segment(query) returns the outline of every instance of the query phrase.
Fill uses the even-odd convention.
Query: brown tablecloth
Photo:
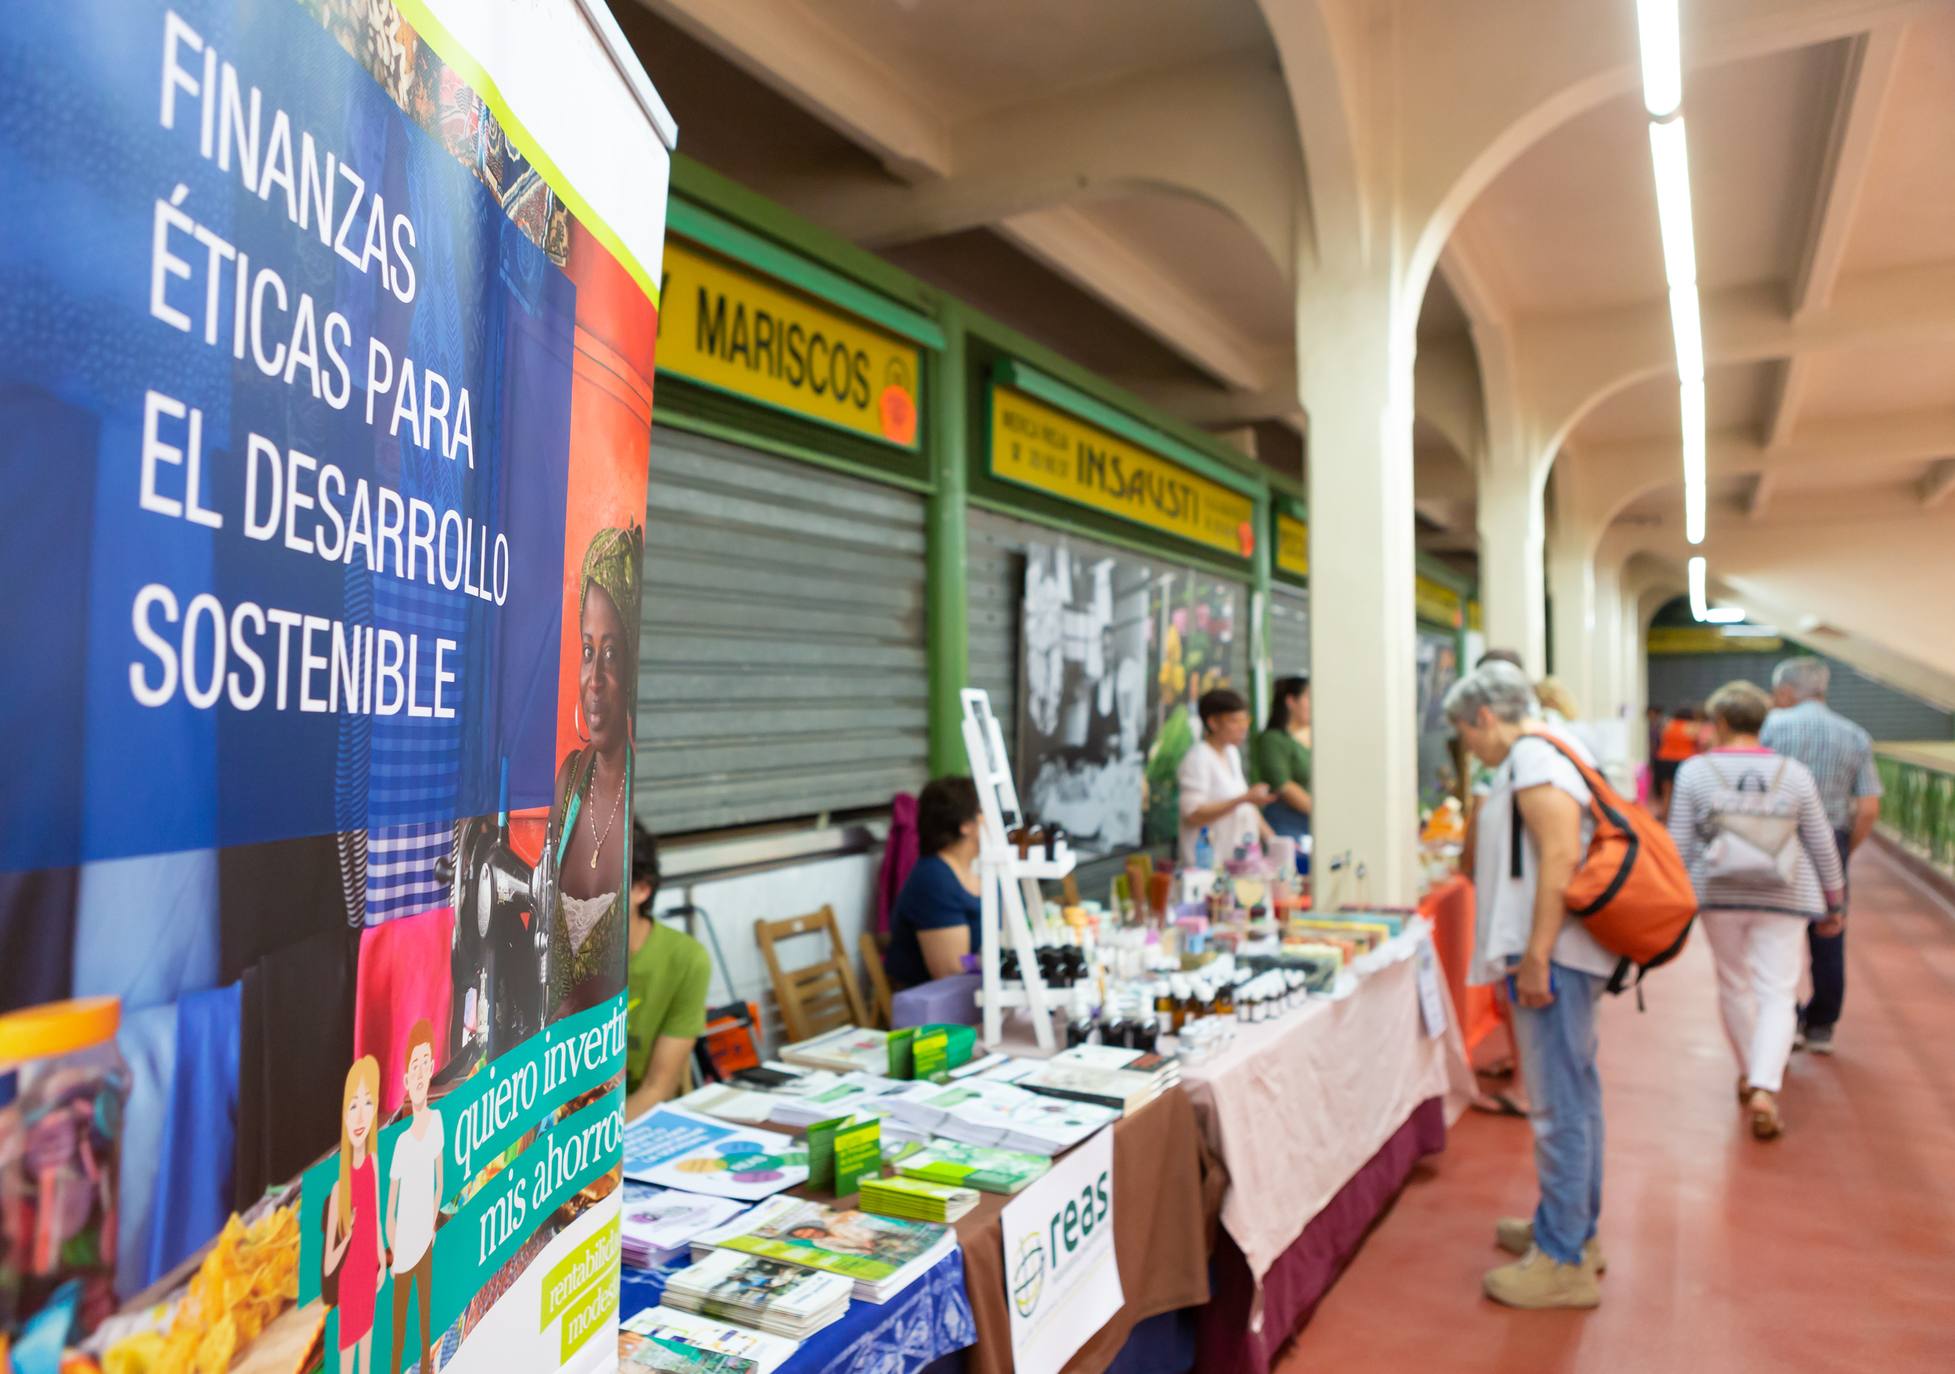
[[[1125,1299],[1121,1310],[1083,1345],[1066,1367],[1067,1374],[1098,1374],[1108,1368],[1134,1326],[1148,1316],[1208,1302],[1208,1261],[1227,1178],[1201,1136],[1189,1097],[1177,1086],[1113,1126],[1115,1251]],[[964,1256],[967,1290],[978,1330],[978,1343],[967,1352],[968,1374],[1005,1374],[1013,1368],[999,1214],[1011,1199],[986,1193],[981,1204],[956,1224]]]

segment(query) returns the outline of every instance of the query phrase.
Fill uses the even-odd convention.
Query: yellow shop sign
[[[1777,635],[1726,634],[1723,627],[1712,625],[1691,625],[1687,626],[1655,626],[1648,631],[1647,652],[1658,655],[1689,654],[1760,653],[1776,652],[1783,648],[1783,639]]]
[[[1415,578],[1415,607],[1418,618],[1438,624],[1458,628],[1462,625],[1463,607],[1462,598],[1454,589],[1436,580],[1420,575]]]
[[[1242,558],[1252,555],[1256,543],[1254,500],[1016,390],[996,384],[991,388],[990,467],[996,477]]]
[[[661,370],[798,415],[909,449],[918,447],[920,350],[913,344],[679,243],[666,243],[657,364]]]
[[[1307,577],[1309,570],[1309,527],[1304,521],[1280,512],[1277,517],[1277,543],[1275,553],[1275,564],[1279,570],[1301,577]]]

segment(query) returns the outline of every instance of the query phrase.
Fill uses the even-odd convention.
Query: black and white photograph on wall
[[[1025,808],[1037,820],[1064,827],[1081,853],[1098,854],[1135,846],[1140,842],[1148,687],[1149,569],[1139,562],[1104,556],[1087,557],[1063,547],[1032,545],[1026,552],[1018,750]]]

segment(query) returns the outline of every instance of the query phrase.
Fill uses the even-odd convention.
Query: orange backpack
[[[1565,904],[1601,947],[1621,959],[1608,989],[1619,994],[1628,984],[1633,969],[1636,983],[1650,970],[1673,960],[1682,950],[1699,906],[1689,873],[1668,832],[1651,813],[1625,802],[1599,773],[1551,734],[1528,735],[1557,749],[1578,770],[1590,792],[1595,828],[1586,855],[1573,873],[1565,893]],[[1512,877],[1522,877],[1522,820],[1516,799],[1512,824]]]

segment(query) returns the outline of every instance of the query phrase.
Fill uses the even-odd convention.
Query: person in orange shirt
[[[1704,750],[1701,740],[1701,712],[1694,705],[1685,705],[1678,708],[1664,726],[1653,763],[1653,776],[1656,786],[1656,807],[1658,815],[1667,815],[1676,774],[1681,764]]]

